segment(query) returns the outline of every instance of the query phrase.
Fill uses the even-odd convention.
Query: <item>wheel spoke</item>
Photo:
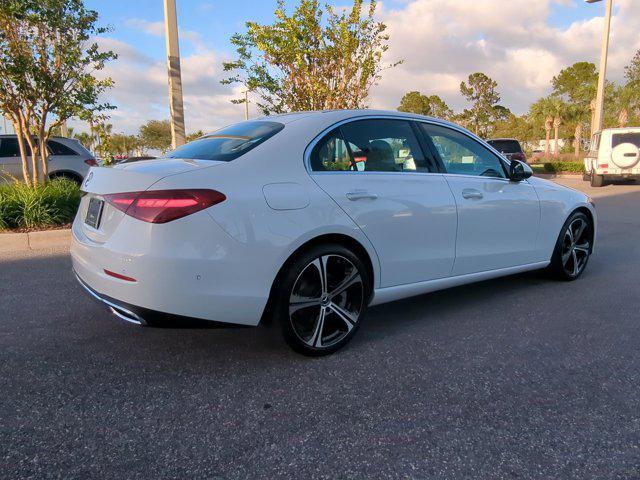
[[[361,283],[362,281],[361,277],[356,268],[354,268],[346,278],[338,285],[337,285],[333,291],[329,292],[329,295],[332,297],[336,296],[340,294],[345,290],[351,286],[357,283]]]
[[[570,257],[571,257],[572,251],[570,248],[567,252],[562,255],[562,262],[565,267],[567,263]]]
[[[321,298],[316,298],[296,295],[292,294],[290,301],[290,305],[289,310],[290,315],[301,309],[310,307],[315,306],[319,306],[321,303]]]
[[[328,256],[323,256],[313,261],[313,265],[315,266],[318,271],[320,277],[321,285],[321,290],[322,294],[327,294],[327,264]]]
[[[570,225],[567,229],[566,234],[569,238],[570,243],[573,244],[574,242],[574,237],[572,229],[572,225]]]
[[[322,347],[322,334],[324,327],[324,322],[326,314],[326,310],[323,306],[320,310],[318,317],[314,326],[314,331],[311,337],[306,343],[314,347]]]
[[[576,221],[579,222],[579,226],[575,234],[574,235],[574,241],[577,243],[581,238],[586,228],[586,221],[585,223],[582,219]]]
[[[589,253],[590,245],[587,241],[586,243],[574,246],[574,250],[584,254],[584,255],[588,255]]]
[[[346,324],[348,331],[352,331],[351,330],[357,322],[357,316],[337,305],[331,302],[328,308],[333,312]]]
[[[575,250],[572,250],[573,268],[573,273],[572,273],[574,276],[578,274],[579,269],[578,268],[578,262],[577,255]]]

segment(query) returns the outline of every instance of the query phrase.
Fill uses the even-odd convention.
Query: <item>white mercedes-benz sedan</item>
[[[271,319],[278,323],[288,344],[302,354],[319,355],[336,351],[355,335],[369,306],[445,288],[546,267],[557,279],[574,280],[583,273],[594,246],[597,216],[589,196],[533,176],[527,164],[506,159],[484,141],[456,125],[437,119],[395,112],[358,110],[296,113],[247,121],[226,127],[180,147],[161,159],[92,169],[83,184],[84,195],[73,227],[72,259],[75,272],[82,286],[124,320],[145,325],[180,323],[193,318],[248,325]]]

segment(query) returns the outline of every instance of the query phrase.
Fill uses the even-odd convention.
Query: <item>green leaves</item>
[[[341,9],[337,11],[327,4],[323,11],[317,0],[300,0],[293,12],[288,15],[284,0],[278,0],[274,24],[262,25],[255,22],[246,22],[246,33],[233,35],[230,42],[236,47],[237,59],[223,63],[223,69],[231,74],[222,82],[226,84],[242,84],[260,98],[258,106],[264,114],[294,111],[365,107],[370,88],[376,84],[383,69],[393,67],[399,63],[382,66],[382,55],[387,49],[388,36],[384,32],[387,26],[373,19],[377,3],[371,0],[368,10],[363,11],[363,0],[354,0],[351,9]],[[243,103],[244,99],[238,99],[236,103]]]

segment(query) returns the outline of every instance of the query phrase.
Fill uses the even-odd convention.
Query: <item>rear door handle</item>
[[[479,190],[473,189],[463,189],[462,194],[463,198],[468,199],[481,199],[483,198],[483,194]]]
[[[374,193],[370,193],[366,191],[359,191],[361,190],[357,191],[348,192],[344,195],[350,200],[353,201],[357,200],[366,199],[374,200],[378,198],[378,195]]]

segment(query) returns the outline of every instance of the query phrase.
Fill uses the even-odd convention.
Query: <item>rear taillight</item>
[[[92,159],[88,159],[84,160],[84,163],[91,167],[98,167],[99,165],[97,161],[95,159],[91,158]]]
[[[226,200],[226,196],[218,191],[205,189],[190,189],[186,190],[164,190],[120,193],[104,195],[105,200],[115,208],[134,218],[151,223],[166,223],[202,210]]]
[[[608,163],[598,163],[598,167],[601,168],[608,168]]]

